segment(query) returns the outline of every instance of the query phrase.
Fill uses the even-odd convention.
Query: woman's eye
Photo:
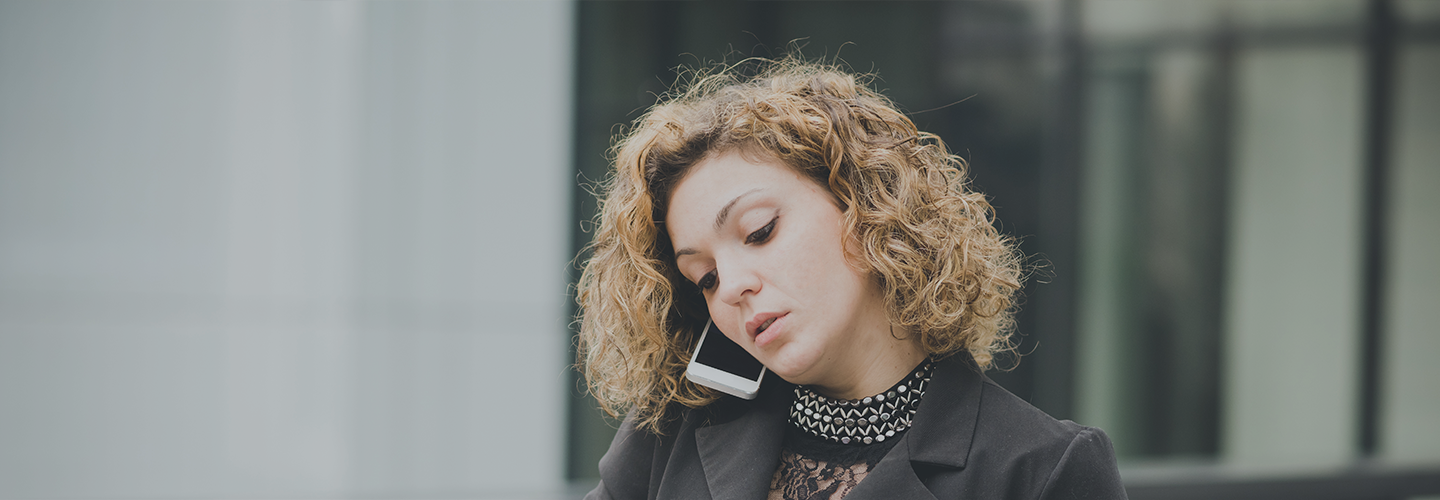
[[[714,270],[702,276],[701,278],[696,284],[703,290],[708,290],[712,288],[717,284],[718,276]]]
[[[769,239],[778,221],[778,217],[774,217],[771,221],[761,228],[749,234],[746,238],[745,242],[748,244],[753,244],[763,242]]]

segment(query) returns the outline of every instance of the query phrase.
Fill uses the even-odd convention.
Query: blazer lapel
[[[902,439],[867,475],[857,486],[846,495],[846,500],[891,499],[900,498],[922,500],[935,500],[936,498],[917,476],[911,463],[910,440]]]
[[[783,383],[762,395],[762,400],[748,404],[749,410],[735,420],[698,428],[695,432],[696,442],[711,497],[716,500],[734,500],[763,498],[768,495],[771,480],[779,462],[786,422],[785,413],[791,393]]]
[[[962,353],[937,363],[933,377],[915,417],[912,428],[904,439],[911,444],[910,460],[949,468],[965,468],[979,417],[981,393],[984,389],[983,377],[968,354]]]
[[[931,499],[936,498],[917,474],[914,463],[922,463],[932,467],[958,469],[965,468],[978,418],[983,379],[967,354],[960,354],[937,363],[934,374],[911,428],[895,446],[845,498],[852,500],[906,498]]]

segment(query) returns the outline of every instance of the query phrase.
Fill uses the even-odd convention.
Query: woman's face
[[[844,255],[845,236],[842,214],[827,189],[775,160],[750,160],[734,152],[708,158],[693,167],[672,192],[665,226],[674,245],[678,270],[701,289],[715,325],[779,376],[793,383],[824,386],[848,379],[845,371],[864,366],[889,328],[878,284],[848,263]]]

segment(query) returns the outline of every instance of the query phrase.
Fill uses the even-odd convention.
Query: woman
[[[1051,418],[983,377],[997,354],[1010,350],[1013,298],[1023,277],[1014,243],[997,232],[985,196],[967,189],[962,163],[932,134],[922,133],[886,99],[840,69],[793,60],[760,63],[753,77],[729,67],[696,79],[683,93],[652,108],[616,146],[615,166],[604,192],[593,249],[579,285],[582,364],[592,392],[610,413],[629,413],[600,466],[602,482],[587,498],[851,498],[1124,498],[1111,445],[1102,431]],[[771,371],[756,400],[744,401],[686,381],[685,369],[707,319]]]

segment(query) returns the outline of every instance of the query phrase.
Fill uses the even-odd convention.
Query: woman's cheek
[[[722,331],[726,331],[727,319],[722,305],[713,299],[709,299],[707,302],[707,309],[709,316],[715,327],[721,328]]]
[[[717,328],[718,328],[730,338],[739,343],[743,336],[744,325],[743,321],[738,320],[738,312],[735,308],[723,305],[717,306],[712,303],[709,307],[711,318]]]

